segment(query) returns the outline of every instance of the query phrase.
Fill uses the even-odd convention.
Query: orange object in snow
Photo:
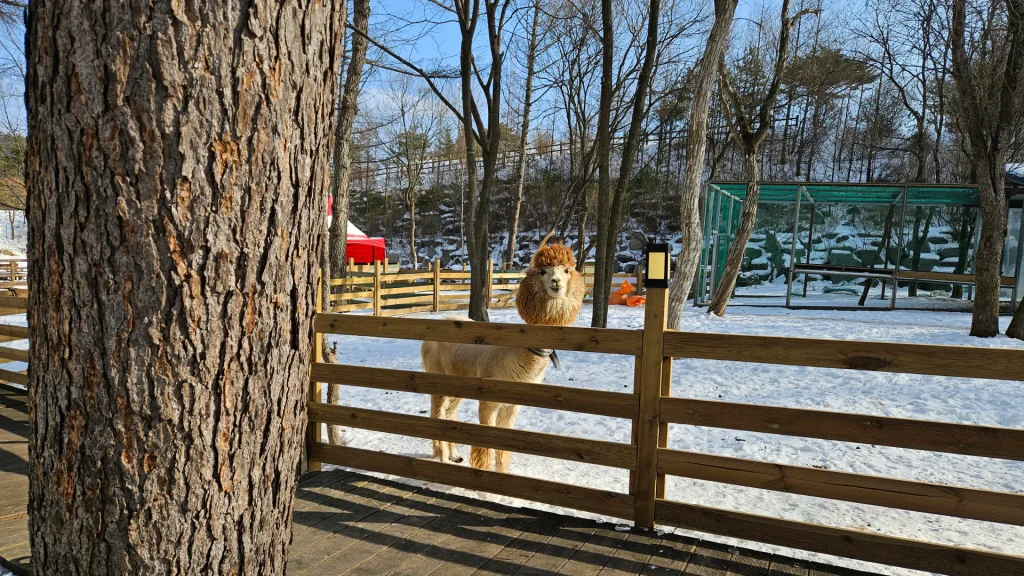
[[[639,306],[645,304],[646,298],[639,296],[629,296],[635,290],[634,286],[627,281],[624,280],[619,290],[610,295],[609,304],[615,305]]]
[[[627,297],[626,301],[626,305],[632,307],[643,306],[646,302],[646,298],[642,296],[635,295]]]

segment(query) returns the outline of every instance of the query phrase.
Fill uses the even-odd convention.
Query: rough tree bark
[[[952,74],[959,97],[958,114],[965,129],[973,167],[977,171],[982,214],[982,228],[975,258],[976,293],[970,335],[991,338],[999,333],[1000,262],[1007,215],[1005,188],[1005,169],[1016,110],[1017,91],[1024,81],[1024,0],[1006,0],[1006,38],[996,47],[987,51],[985,61],[973,62],[968,58],[965,35],[966,19],[966,0],[954,0],[950,41],[952,53]],[[1024,329],[1015,324],[1010,331],[1016,334],[1024,333]],[[988,86],[998,86],[998,93],[989,93]],[[988,78],[976,78],[976,74],[993,74]],[[991,21],[986,26],[996,26]]]
[[[699,262],[703,239],[700,213],[698,209],[701,193],[701,181],[705,162],[707,122],[712,88],[717,79],[719,61],[723,53],[737,5],[737,0],[715,0],[715,18],[695,78],[689,123],[680,211],[680,224],[682,232],[683,244],[676,260],[672,283],[669,292],[669,328],[678,329],[681,321],[685,302],[690,292]]]
[[[368,43],[366,37],[370,12],[370,0],[353,0],[351,51],[346,72],[339,96],[333,155],[334,167],[332,174],[330,193],[332,198],[332,218],[329,249],[331,278],[342,278],[345,274],[346,259],[347,225],[349,220],[351,164],[351,139],[354,120],[358,110],[358,96]]]
[[[34,2],[29,6],[27,75],[30,323],[31,342],[29,507],[32,560],[36,574],[142,574],[283,575],[305,422],[305,401],[324,220],[337,68],[341,58],[340,0],[247,4],[211,0],[200,5],[154,0],[126,3]]]
[[[527,54],[523,115],[519,143],[520,155],[518,159],[516,192],[513,213],[508,232],[507,261],[511,266],[514,260],[517,243],[518,229],[524,190],[526,171],[526,150],[529,134],[533,92],[533,84],[539,40],[540,0],[534,0],[533,9],[533,18]]]

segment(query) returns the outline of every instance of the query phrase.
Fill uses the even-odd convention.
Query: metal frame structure
[[[793,223],[787,274],[786,308],[792,308],[793,279],[802,274],[804,278],[803,296],[807,295],[807,275],[813,274],[881,280],[884,299],[886,283],[892,283],[889,309],[895,309],[897,289],[901,280],[925,280],[913,277],[913,271],[902,274],[899,261],[890,270],[887,257],[883,259],[883,269],[858,268],[810,264],[812,247],[808,246],[804,265],[797,264],[797,241],[800,233],[799,222],[801,206],[806,202],[811,210],[809,233],[812,239],[815,213],[817,205],[871,206],[900,206],[896,254],[901,256],[906,243],[905,232],[908,206],[924,207],[947,206],[981,207],[977,185],[953,185],[898,183],[762,182],[759,204],[794,204]],[[723,242],[734,239],[734,215],[739,215],[734,205],[743,203],[746,189],[746,181],[718,181],[706,183],[703,222],[704,239],[694,298],[694,305],[704,305],[717,288],[719,255]],[[1017,241],[1018,246],[1013,278],[1003,277],[1003,286],[1011,289],[1011,313],[1018,306],[1024,257],[1024,222],[1022,222]],[[1008,208],[1024,204],[1024,188],[1007,183]],[[962,279],[942,279],[943,283],[968,285],[969,298],[973,297],[973,274],[964,274]],[[977,245],[981,229],[979,212],[973,243]],[[723,202],[728,202],[728,216],[723,224]],[[1004,259],[1009,255],[1004,239]]]

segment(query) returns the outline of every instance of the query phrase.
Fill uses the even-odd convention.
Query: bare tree
[[[414,86],[412,76],[399,74],[391,81],[379,108],[383,117],[378,120],[381,127],[377,132],[382,141],[378,144],[386,153],[386,161],[396,164],[409,220],[408,237],[411,268],[418,269],[418,256],[416,226],[416,202],[422,187],[423,173],[430,145],[440,127],[441,119],[429,92],[425,87]]]
[[[981,203],[982,225],[979,244],[976,248],[976,294],[970,335],[991,338],[999,333],[1000,264],[1007,217],[1005,178],[1010,142],[1014,137],[1011,131],[1019,105],[1017,92],[1024,80],[1024,0],[992,0],[991,10],[981,11],[979,18],[972,18],[972,33],[967,35],[967,0],[954,0],[950,41],[952,50],[952,73],[959,96],[957,110],[969,144],[971,160],[977,176]],[[1024,338],[1024,316],[1019,311],[1007,332],[1014,337]],[[1001,40],[996,30],[999,4],[1005,5],[1006,34]]]
[[[730,80],[728,68],[723,57],[719,66],[719,93],[726,120],[742,152],[746,192],[742,206],[739,224],[728,252],[721,280],[709,304],[708,313],[723,317],[735,286],[747,245],[756,219],[760,188],[760,170],[759,159],[760,147],[772,125],[772,111],[778,95],[786,65],[790,34],[793,25],[803,16],[819,12],[813,9],[802,10],[791,17],[789,12],[790,0],[783,0],[779,38],[773,70],[767,91],[756,106],[757,112],[757,122],[756,127],[748,115],[748,101],[739,95]],[[791,242],[795,243],[799,240],[794,237]]]
[[[344,79],[339,88],[338,104],[333,157],[334,169],[332,173],[330,193],[332,198],[332,219],[329,235],[330,278],[341,278],[345,276],[347,231],[350,205],[351,147],[353,124],[358,111],[358,98],[368,45],[366,40],[370,13],[370,0],[353,0],[353,16],[351,26],[351,51]]]
[[[606,327],[612,276],[618,237],[622,222],[624,204],[630,182],[643,123],[648,107],[647,96],[656,59],[659,39],[660,0],[650,0],[648,10],[648,20],[644,55],[640,72],[636,82],[632,111],[628,131],[623,142],[618,176],[613,189],[610,174],[611,135],[612,59],[614,51],[614,36],[612,20],[612,0],[602,0],[603,48],[602,75],[602,93],[598,127],[599,150],[598,227],[596,246],[592,326]]]
[[[668,327],[677,329],[680,325],[686,300],[690,292],[699,263],[703,240],[699,207],[701,195],[701,183],[705,160],[707,123],[712,89],[716,83],[718,72],[718,63],[725,49],[727,36],[731,27],[738,0],[714,0],[715,17],[695,76],[689,122],[689,136],[686,146],[686,158],[681,195],[680,220],[683,244],[677,257],[669,294],[669,310]]]
[[[526,73],[523,103],[522,120],[519,143],[519,154],[516,175],[516,192],[513,202],[513,215],[508,228],[508,242],[506,253],[508,262],[513,263],[517,242],[518,230],[526,175],[527,153],[527,145],[529,138],[531,111],[533,100],[533,87],[539,43],[539,28],[541,13],[541,0],[533,0],[532,21],[526,59]]]

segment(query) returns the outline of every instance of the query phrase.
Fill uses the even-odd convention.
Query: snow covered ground
[[[16,211],[12,213],[8,211],[0,211],[0,259],[13,257],[18,258],[24,258],[26,254],[27,234],[27,223],[24,211]],[[12,224],[11,217],[13,214],[13,236],[12,233]]]
[[[1024,427],[1024,388],[1021,383],[696,360],[676,360],[673,369],[673,395],[677,396],[1020,428]],[[1024,463],[892,448],[715,429],[672,425],[669,444],[671,448],[782,463],[1009,492],[1024,492]],[[856,504],[671,477],[666,491],[669,499],[949,544],[1021,554],[1024,528]],[[978,339],[968,337],[969,314],[928,311],[793,311],[776,308],[734,307],[725,318],[711,318],[692,308],[685,313],[683,329],[689,331],[1022,348],[1024,343],[1006,338]],[[598,390],[628,392],[632,390],[633,357],[561,352],[562,369],[548,371],[546,383]],[[629,443],[629,421],[524,406],[516,426],[521,429]],[[624,492],[628,481],[626,471],[515,453],[512,458],[511,473]],[[336,337],[341,363],[412,370],[420,370],[419,342],[381,339]],[[410,414],[428,414],[429,398],[419,395],[344,386],[341,397],[346,405]],[[430,457],[430,441],[350,428],[345,434],[349,445],[417,457]],[[758,548],[890,574],[912,574],[916,572],[764,546]],[[610,327],[632,329],[643,326],[643,308],[612,307]],[[544,505],[464,490],[432,486],[491,500],[543,509],[558,510]],[[459,412],[460,421],[476,421],[476,401],[466,400]],[[491,311],[493,322],[521,322],[513,309]],[[591,310],[586,306],[577,325],[589,326]]]

